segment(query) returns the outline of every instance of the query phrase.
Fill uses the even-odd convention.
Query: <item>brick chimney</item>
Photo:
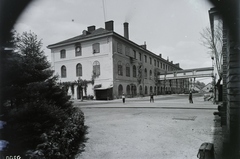
[[[129,39],[129,32],[128,25],[129,25],[126,21],[124,24],[123,22],[124,28],[124,37],[127,39]]]
[[[110,20],[112,21],[109,21],[105,22],[105,29],[109,31],[114,31],[114,21]]]
[[[93,25],[94,26],[89,26],[88,28],[88,32],[90,32],[90,33],[94,31],[95,30],[95,26]]]

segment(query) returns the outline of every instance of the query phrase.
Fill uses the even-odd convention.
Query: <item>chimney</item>
[[[129,35],[128,24],[126,21],[123,25],[124,25],[124,37],[127,39],[129,39]]]
[[[173,64],[173,61],[170,62]]]
[[[89,31],[85,30],[83,30],[82,33],[84,35],[89,35],[91,33]]]
[[[110,20],[112,21],[109,21],[105,22],[105,29],[109,31],[114,31],[114,24],[113,26],[114,22],[115,21]]]
[[[180,68],[180,67],[179,63],[174,64],[179,68]]]
[[[94,31],[95,30],[95,26],[93,25],[94,26],[89,26],[88,28],[88,32],[90,32],[90,33]]]
[[[159,54],[159,57],[162,58],[162,54]]]
[[[146,41],[145,40],[144,45],[141,45],[142,48],[147,49]]]

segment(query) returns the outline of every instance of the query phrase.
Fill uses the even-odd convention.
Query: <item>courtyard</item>
[[[194,104],[189,104],[188,101],[187,95],[169,95],[165,96],[156,96],[154,104],[149,102],[149,97],[137,98],[127,98],[125,105],[120,100],[106,101],[86,101],[82,102],[76,101],[74,102],[75,106],[81,108],[85,115],[85,123],[88,127],[87,142],[86,140],[84,151],[77,156],[77,158],[90,159],[96,158],[97,159],[174,159],[192,159],[197,158],[198,149],[202,143],[207,142],[214,143],[216,138],[220,138],[219,127],[216,122],[213,112],[217,110],[217,105],[213,105],[211,101],[204,101],[202,95],[194,95]],[[217,151],[220,145],[214,144],[215,151]]]

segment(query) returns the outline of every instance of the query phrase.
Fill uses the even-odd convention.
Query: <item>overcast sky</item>
[[[207,49],[201,45],[201,38],[200,33],[205,27],[209,27],[209,21],[208,10],[213,6],[204,0],[34,0],[21,16],[15,26],[16,31],[20,33],[24,31],[31,31],[37,34],[38,38],[42,39],[44,50],[49,60],[51,60],[50,51],[46,46],[81,34],[83,30],[86,30],[88,26],[94,25],[98,28],[103,27],[104,29],[105,21],[114,20],[114,31],[123,36],[123,22],[129,22],[129,39],[140,45],[146,41],[147,49],[157,54],[161,53],[163,58],[167,59],[169,56],[169,60],[175,63],[180,63],[180,67],[184,69],[207,67],[212,66],[212,62]]]

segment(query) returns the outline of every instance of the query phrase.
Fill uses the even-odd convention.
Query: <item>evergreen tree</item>
[[[13,52],[4,52],[2,62],[3,69],[2,73],[1,92],[2,98],[1,105],[3,109],[2,120],[7,122],[6,126],[4,127],[3,136],[10,144],[6,154],[20,154],[23,156],[27,154],[28,158],[34,157],[47,158],[73,158],[78,151],[80,144],[85,132],[84,119],[83,113],[79,109],[74,108],[67,95],[66,91],[62,90],[56,83],[57,77],[53,76],[53,72],[50,68],[50,65],[41,49],[43,43],[37,39],[37,35],[31,32],[25,32],[21,35],[15,33],[12,43],[17,53]]]

